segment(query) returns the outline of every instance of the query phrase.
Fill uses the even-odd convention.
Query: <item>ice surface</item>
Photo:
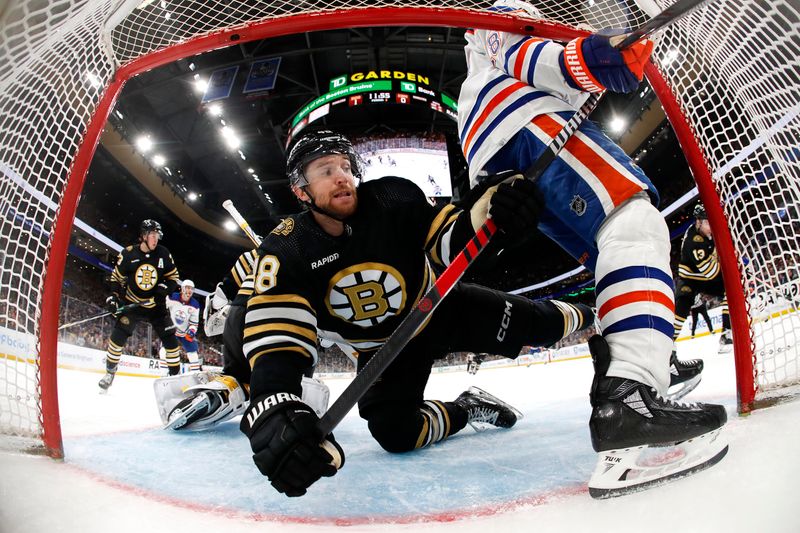
[[[106,396],[96,393],[99,374],[59,370],[59,390],[66,456],[64,464],[38,457],[0,453],[0,529],[3,533],[66,531],[152,531],[189,532],[217,529],[226,533],[257,530],[326,532],[346,526],[346,531],[648,531],[800,532],[800,513],[796,513],[796,485],[800,475],[800,402],[796,401],[757,411],[747,417],[737,417],[732,356],[716,355],[716,335],[679,343],[679,358],[703,357],[707,363],[702,383],[686,400],[723,402],[731,418],[723,433],[730,442],[730,454],[718,465],[700,474],[637,494],[600,502],[590,499],[585,485],[596,460],[588,435],[588,391],[592,373],[589,359],[503,369],[482,368],[475,377],[463,372],[433,374],[426,397],[450,401],[471,384],[479,386],[521,409],[526,416],[511,430],[491,430],[478,434],[468,427],[444,443],[406,455],[388,455],[369,437],[365,422],[352,412],[334,433],[347,454],[347,464],[337,476],[317,482],[305,497],[289,499],[276,493],[252,465],[248,443],[233,420],[208,433],[161,431],[150,379],[119,376]],[[344,379],[327,380],[335,398],[348,383]]]

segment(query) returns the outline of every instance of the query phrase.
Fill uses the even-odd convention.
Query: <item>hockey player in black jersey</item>
[[[722,298],[722,324],[723,330],[720,340],[720,351],[729,351],[732,344],[730,321],[724,287],[722,274],[705,208],[698,203],[693,210],[694,223],[686,232],[682,241],[676,288],[674,329],[673,340],[677,339],[698,295],[703,294]],[[679,396],[685,395],[699,383],[704,361],[697,359],[682,361],[678,359],[674,350],[670,360],[671,387],[679,389]],[[709,332],[714,329],[709,322]]]
[[[143,320],[150,322],[166,350],[166,357],[170,376],[180,372],[180,348],[174,333],[170,328],[172,322],[165,302],[166,296],[178,289],[179,275],[169,250],[158,242],[163,236],[160,225],[156,220],[148,219],[141,222],[139,243],[125,248],[120,253],[110,279],[111,293],[106,300],[107,307],[117,317],[109,340],[106,358],[106,374],[99,382],[100,389],[105,392],[112,384],[125,343],[132,334],[137,323]]]
[[[297,497],[322,476],[333,476],[344,461],[344,452],[331,435],[318,435],[316,414],[301,399],[301,377],[317,362],[317,334],[352,345],[359,352],[358,363],[360,370],[419,300],[434,278],[431,263],[446,266],[490,215],[503,232],[530,231],[537,221],[538,204],[528,182],[516,178],[488,190],[468,212],[451,205],[432,207],[416,184],[391,176],[358,185],[361,175],[361,161],[346,138],[328,130],[303,134],[290,151],[287,168],[294,193],[308,209],[300,215],[288,217],[263,240],[254,274],[253,292],[248,300],[244,330],[244,353],[251,367],[250,404],[242,418],[241,430],[249,437],[256,465],[278,491]],[[523,345],[548,345],[594,322],[590,307],[559,302],[536,302],[476,285],[459,283],[427,322],[359,402],[359,412],[376,441],[388,452],[405,452],[431,445],[451,436],[469,424],[513,427],[519,413],[493,396],[473,387],[451,402],[423,398],[433,361],[455,351],[478,351],[515,358]]]

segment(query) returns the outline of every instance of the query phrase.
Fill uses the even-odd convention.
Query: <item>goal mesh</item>
[[[531,0],[548,24],[488,12],[490,1],[458,0],[199,1],[195,0],[11,0],[0,12],[0,221],[2,236],[0,254],[0,433],[40,440],[52,454],[59,455],[61,446],[55,379],[59,295],[71,225],[88,165],[114,99],[127,79],[141,71],[209,49],[282,34],[331,28],[389,24],[398,25],[479,26],[570,37],[580,30],[639,26],[653,13],[673,2],[661,0]],[[736,344],[741,398],[748,404],[756,388],[765,391],[798,380],[796,331],[798,196],[798,71],[798,7],[792,0],[721,0],[696,12],[663,34],[653,56],[657,67],[647,72],[658,92],[677,131],[683,126],[696,153],[692,167],[716,232],[721,258],[731,279],[727,279],[732,316],[739,319]]]

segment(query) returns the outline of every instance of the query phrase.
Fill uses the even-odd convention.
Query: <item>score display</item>
[[[373,71],[366,73],[358,73],[333,79],[330,83],[331,90],[306,104],[292,119],[287,146],[295,135],[309,124],[327,115],[337,106],[348,107],[370,104],[392,104],[422,106],[447,115],[455,121],[457,117],[457,103],[449,96],[433,89],[426,85],[427,78],[415,74],[396,71]]]

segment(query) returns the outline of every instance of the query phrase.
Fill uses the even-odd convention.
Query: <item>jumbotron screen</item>
[[[419,74],[399,71],[381,70],[377,71],[358,72],[340,76],[331,80],[329,86],[329,92],[318,97],[307,104],[293,117],[287,144],[304,128],[315,121],[329,114],[339,106],[343,108],[379,104],[392,104],[416,106],[423,106],[446,115],[455,120],[457,119],[457,103],[449,96],[430,87],[430,78]]]
[[[427,197],[452,197],[452,185],[445,138],[440,134],[425,134],[423,135],[407,135],[366,138],[353,138],[354,147],[364,160],[366,166],[363,179],[367,181],[385,176],[398,176],[411,180],[420,187]]]

